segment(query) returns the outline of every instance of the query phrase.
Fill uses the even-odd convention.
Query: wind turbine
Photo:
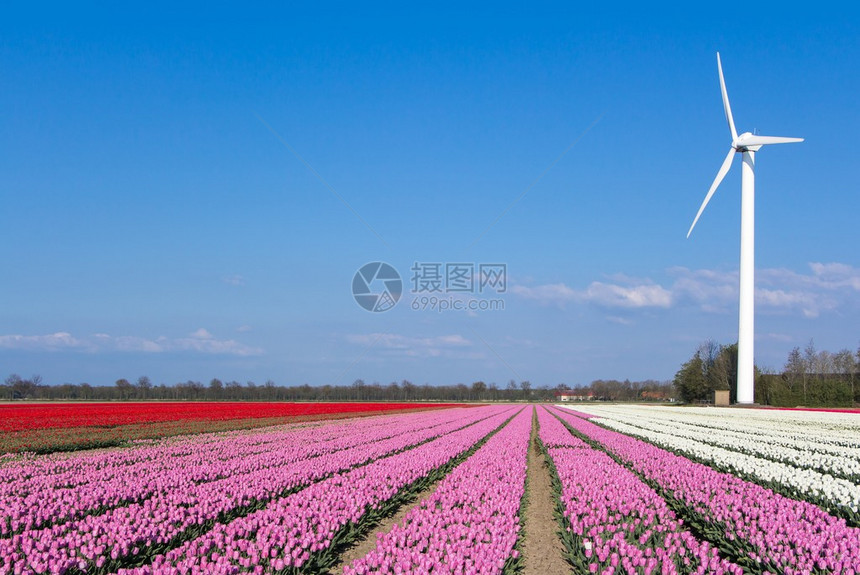
[[[754,404],[754,204],[755,154],[764,145],[803,142],[802,138],[763,136],[755,135],[749,132],[738,135],[734,123],[728,97],[719,54],[717,53],[718,69],[724,110],[732,138],[731,147],[710,188],[687,234],[688,239],[709,201],[729,170],[736,153],[742,154],[742,175],[740,267],[740,290],[739,315],[737,404]]]

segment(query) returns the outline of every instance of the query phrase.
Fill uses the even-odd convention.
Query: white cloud
[[[562,306],[567,302],[582,303],[593,303],[603,307],[616,308],[670,307],[672,303],[672,294],[661,286],[651,283],[643,283],[639,285],[621,285],[594,281],[584,290],[578,291],[560,283],[531,287],[520,285],[513,285],[511,290],[513,294],[545,304],[554,304]]]
[[[471,351],[473,343],[459,334],[455,334],[421,338],[411,337],[397,334],[379,333],[348,335],[346,340],[352,343],[384,350],[411,357],[475,357],[482,358],[484,354]]]
[[[128,352],[136,352],[157,353],[165,351],[164,346],[160,343],[164,338],[155,341],[140,337],[132,336],[119,336],[113,337],[106,334],[98,334],[94,337],[97,339],[98,349]]]
[[[598,282],[592,282],[585,292],[585,300],[606,307],[637,308],[650,307],[669,308],[672,304],[672,293],[661,286],[654,284],[647,284],[631,286],[623,286]]]
[[[727,311],[732,305],[736,305],[738,297],[738,271],[727,272],[706,269],[692,270],[681,267],[675,267],[668,270],[669,275],[675,278],[671,288],[678,302],[691,302],[700,307],[703,311],[714,312]]]
[[[520,285],[515,285],[511,287],[511,292],[527,299],[535,300],[541,303],[549,303],[560,304],[577,299],[577,294],[574,290],[562,283],[556,283],[531,287]]]
[[[856,298],[856,292],[860,291],[860,269],[842,263],[809,263],[811,274],[805,274],[782,268],[767,268],[756,270],[756,310],[765,313],[798,313],[808,318],[818,317],[821,313],[835,310]],[[736,309],[738,296],[738,272],[722,272],[711,270],[691,270],[684,268],[673,268],[669,274],[676,276],[672,289],[681,301],[688,301],[700,306],[705,311],[727,311]]]
[[[207,338],[193,337],[175,339],[170,341],[170,351],[191,351],[205,354],[222,355],[251,356],[262,355],[262,350],[244,345],[234,340],[218,340],[211,337]]]
[[[75,337],[67,332],[58,332],[53,334],[29,336],[21,335],[0,335],[0,348],[34,351],[69,351],[95,353],[106,352],[154,353],[177,352],[191,352],[218,355],[253,356],[262,354],[263,350],[245,345],[234,340],[219,340],[206,330],[201,328],[186,338],[174,338],[162,337],[151,339],[135,336],[114,336],[104,333],[97,333],[88,337]]]
[[[10,349],[59,351],[68,350],[78,350],[89,351],[92,347],[88,342],[76,338],[67,332],[57,332],[52,334],[27,336],[23,335],[0,335],[0,348]]]
[[[236,274],[228,276],[222,277],[222,281],[226,284],[234,286],[245,286],[245,280],[243,276]]]
[[[849,265],[840,263],[824,263],[814,262],[809,264],[815,277],[823,284],[835,289],[842,288],[849,288],[855,291],[860,291],[860,270]]]
[[[724,313],[736,310],[738,297],[738,272],[706,269],[692,270],[681,266],[666,270],[672,280],[664,286],[647,279],[633,278],[619,274],[612,276],[612,282],[594,281],[581,291],[560,283],[533,286],[513,285],[510,291],[518,296],[545,304],[554,304],[562,307],[567,303],[592,304],[611,309],[665,308],[691,304],[705,312]],[[798,313],[807,318],[818,317],[821,313],[835,310],[855,300],[860,288],[860,269],[841,263],[815,263],[808,264],[812,273],[804,274],[781,268],[764,268],[756,271],[756,310],[765,313]]]

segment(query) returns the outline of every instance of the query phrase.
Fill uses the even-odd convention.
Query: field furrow
[[[357,575],[372,573],[473,573],[490,574],[513,570],[520,553],[515,549],[521,525],[519,511],[525,491],[526,461],[532,418],[531,407],[520,411],[512,422],[491,438],[474,454],[447,476],[432,495],[407,514],[403,521],[378,540],[376,548],[344,569],[344,574]]]

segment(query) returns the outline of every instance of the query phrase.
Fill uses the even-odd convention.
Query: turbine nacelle
[[[756,152],[763,145],[803,142],[803,138],[765,136],[755,135],[749,132],[745,132],[732,141],[732,147],[739,152],[748,151]]]
[[[746,132],[741,134],[731,142],[731,147],[739,152],[748,151],[752,151],[754,152],[759,150],[761,146],[755,146],[755,149],[750,149],[750,145],[748,143],[748,139],[754,135],[750,132]]]

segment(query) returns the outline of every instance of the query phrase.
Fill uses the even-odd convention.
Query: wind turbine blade
[[[700,208],[687,234],[687,238],[689,238],[697,222],[711,198],[729,170],[736,151],[734,148],[730,148],[729,152],[725,159]]]
[[[727,93],[727,91],[721,64],[720,56],[718,51],[717,55],[719,76],[724,110],[729,126],[732,137],[733,143],[738,137],[733,118]]]
[[[803,138],[783,137],[750,135],[746,136],[741,136],[737,142],[739,146],[751,146],[775,144],[794,143],[805,141]]]

